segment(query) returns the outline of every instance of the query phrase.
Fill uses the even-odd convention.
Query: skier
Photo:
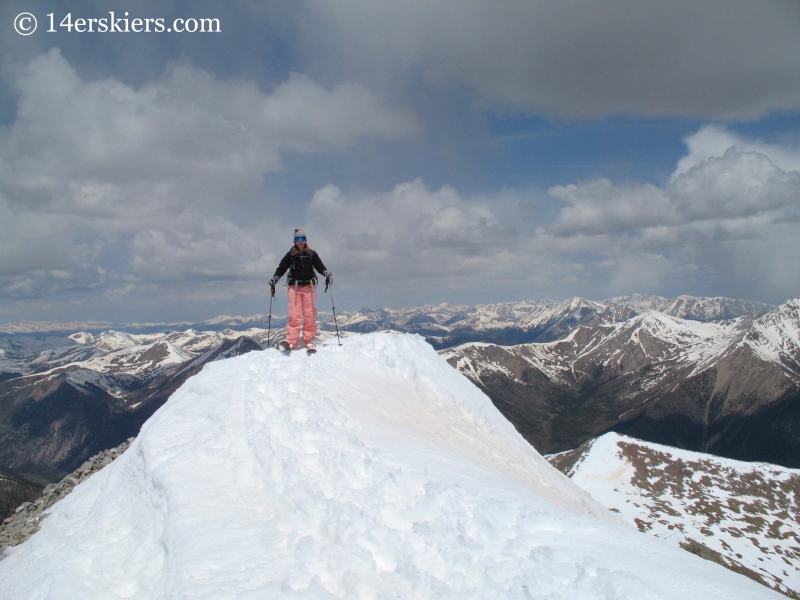
[[[286,339],[277,346],[285,352],[298,348],[302,320],[303,337],[306,349],[311,353],[315,351],[315,339],[317,331],[316,319],[317,315],[316,304],[316,292],[317,280],[314,270],[323,275],[330,286],[332,279],[332,273],[326,269],[318,254],[309,248],[305,232],[301,229],[294,229],[294,244],[288,253],[284,256],[270,281],[271,292],[274,296],[276,284],[287,270],[290,270],[287,277],[288,293],[288,319]]]

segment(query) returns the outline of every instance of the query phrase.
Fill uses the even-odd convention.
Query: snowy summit
[[[317,355],[255,352],[210,364],[184,384],[146,424],[128,451],[51,508],[39,532],[26,542],[8,550],[0,565],[0,599],[40,599],[271,598],[564,598],[643,599],[782,598],[779,594],[736,574],[626,526],[545,461],[496,410],[487,397],[416,335],[370,334],[323,346]]]

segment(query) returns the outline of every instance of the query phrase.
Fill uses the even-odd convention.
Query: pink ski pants
[[[293,347],[298,344],[302,321],[303,340],[307,343],[315,338],[317,330],[316,320],[317,316],[316,303],[316,285],[301,286],[292,284],[289,288],[287,334],[286,341]]]

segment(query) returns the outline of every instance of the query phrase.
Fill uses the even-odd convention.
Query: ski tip
[[[307,349],[307,354],[311,355],[316,353],[317,351],[318,350],[311,348],[313,349]]]

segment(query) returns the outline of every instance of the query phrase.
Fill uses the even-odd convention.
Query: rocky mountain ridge
[[[548,456],[548,460],[608,509],[619,514],[629,523],[639,529],[747,576],[792,598],[800,598],[800,471],[764,463],[746,463],[646,442],[614,433],[610,433],[586,442],[575,450]]]
[[[548,300],[505,302],[481,305],[452,305],[445,303],[398,309],[381,308],[339,312],[336,316],[341,330],[362,333],[384,330],[392,330],[423,335],[438,349],[473,341],[480,341],[509,344],[559,339],[579,325],[619,322],[645,312],[656,310],[672,316],[688,319],[706,321],[734,318],[746,314],[758,314],[771,309],[772,305],[754,301],[720,297],[706,298],[683,295],[673,299],[641,294],[634,294],[601,301],[592,301],[577,297],[561,301]],[[202,322],[112,324],[103,322],[42,323],[30,322],[0,325],[0,334],[17,336],[53,332],[71,333],[78,331],[97,333],[111,329],[134,334],[159,333],[167,329],[206,331],[268,329],[268,317],[258,314],[249,316],[222,315]],[[322,328],[333,330],[333,316],[323,311],[319,315]],[[272,327],[285,327],[286,317],[274,311],[272,321]]]
[[[486,391],[498,407],[539,450],[546,453],[569,449],[610,429],[656,442],[747,460],[759,460],[800,467],[800,391],[800,301],[793,299],[759,317],[748,315],[729,321],[702,323],[650,312],[619,323],[579,327],[563,340],[538,344],[525,344],[508,347],[483,343],[466,344],[443,352],[448,361]]]
[[[0,466],[0,519],[4,519],[9,515],[19,506],[25,502],[34,499],[40,495],[42,486],[28,480],[12,470]]]
[[[19,504],[13,514],[4,518],[0,527],[0,560],[2,560],[5,548],[18,545],[37,532],[43,519],[47,517],[47,509],[72,492],[75,487],[112,462],[127,450],[134,438],[130,438],[116,447],[100,452],[83,463],[80,467],[57,483],[47,485],[35,498]]]

